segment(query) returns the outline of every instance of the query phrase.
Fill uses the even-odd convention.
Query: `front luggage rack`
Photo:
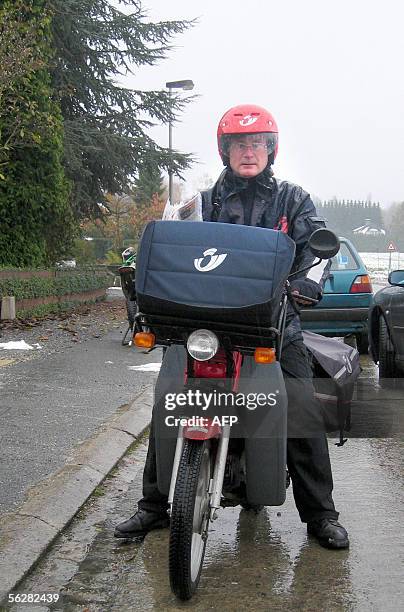
[[[233,349],[241,349],[254,351],[256,347],[271,346],[276,343],[280,335],[280,330],[274,327],[261,327],[249,325],[208,321],[209,320],[198,320],[167,315],[157,315],[138,313],[136,317],[136,326],[138,330],[144,327],[149,328],[155,335],[158,344],[167,346],[173,344],[184,344],[189,334],[196,329],[208,329],[216,333],[221,340],[228,339],[231,344]]]

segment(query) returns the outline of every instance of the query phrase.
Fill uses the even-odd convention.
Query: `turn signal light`
[[[350,293],[372,293],[372,286],[370,278],[368,275],[360,275],[355,278],[352,284],[350,289]]]
[[[254,354],[254,359],[256,363],[266,364],[270,363],[274,363],[276,360],[276,353],[274,348],[256,347]]]
[[[153,348],[155,344],[156,339],[154,334],[150,332],[137,332],[134,336],[134,343],[137,347],[142,348]]]

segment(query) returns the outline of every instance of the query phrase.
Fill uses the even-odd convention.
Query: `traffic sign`
[[[397,251],[397,249],[395,245],[392,241],[390,241],[387,247],[387,251],[390,252]]]

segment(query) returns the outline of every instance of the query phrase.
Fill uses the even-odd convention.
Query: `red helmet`
[[[278,128],[275,120],[271,113],[265,109],[259,106],[250,104],[236,106],[227,111],[220,120],[218,125],[217,134],[218,150],[224,164],[228,165],[228,149],[231,136],[237,134],[250,134],[265,133],[272,136],[268,136],[268,144],[269,164],[273,163],[277,154],[278,148]]]

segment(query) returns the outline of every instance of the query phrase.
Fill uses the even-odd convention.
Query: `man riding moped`
[[[239,105],[226,112],[219,122],[217,133],[218,147],[225,169],[212,189],[202,192],[202,204],[203,220],[254,226],[278,230],[287,234],[296,243],[296,253],[292,272],[306,268],[312,264],[315,258],[308,245],[309,236],[317,229],[324,226],[324,221],[318,217],[310,196],[302,188],[287,181],[280,181],[273,176],[272,167],[278,150],[278,129],[274,117],[264,108],[254,105]],[[348,534],[339,521],[332,497],[333,483],[328,447],[320,410],[314,397],[311,368],[302,337],[298,310],[289,308],[280,362],[283,372],[288,398],[288,424],[287,465],[292,482],[294,499],[302,522],[307,523],[307,532],[315,537],[323,547],[336,549],[349,547]],[[115,538],[129,538],[145,534],[151,530],[168,526],[169,522],[167,497],[161,494],[157,485],[155,444],[153,422],[143,477],[143,497],[138,503],[138,510],[133,516],[115,527]],[[297,305],[310,306],[320,300],[329,265],[326,261],[306,272],[296,274],[291,281],[291,290]]]

